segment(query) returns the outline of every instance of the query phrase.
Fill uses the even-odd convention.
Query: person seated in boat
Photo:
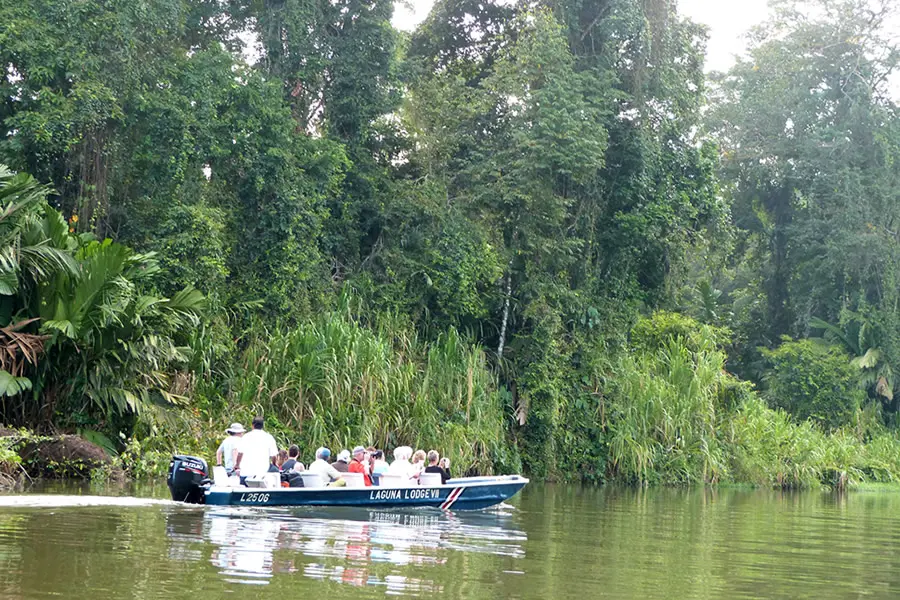
[[[282,471],[282,466],[284,462],[288,459],[288,452],[282,448],[278,453],[273,464],[269,468],[269,473],[278,473]]]
[[[353,457],[350,463],[348,472],[353,473],[361,473],[364,478],[364,482],[365,486],[372,486],[372,481],[369,474],[368,459],[366,449],[361,446],[358,446],[353,449]]]
[[[448,479],[452,479],[452,475],[450,473],[450,459],[444,457],[439,460],[439,465],[447,474]]]
[[[449,472],[443,469],[439,464],[440,456],[438,452],[434,450],[430,450],[427,454],[428,465],[424,470],[425,473],[433,473],[440,474],[442,484],[445,484],[450,477]]]
[[[419,475],[409,460],[413,452],[411,447],[407,446],[401,446],[394,449],[394,461],[390,464],[386,473],[388,475],[396,475],[409,480],[414,480]]]
[[[299,447],[296,445],[291,445],[287,451],[288,456],[287,460],[282,463],[281,468],[282,472],[294,472],[299,473],[305,471],[305,466],[298,460],[299,454]]]
[[[335,467],[326,461],[331,455],[330,449],[321,446],[316,452],[316,460],[308,467],[307,472],[320,475],[325,483],[332,486],[346,486],[345,480],[341,477],[341,473],[334,468]]]
[[[351,453],[345,449],[340,451],[335,462],[331,465],[339,472],[344,473],[349,472],[349,465],[351,458]]]
[[[287,458],[280,464],[281,472],[281,482],[282,487],[288,487],[295,488],[304,486],[301,473],[304,469],[304,465],[296,460],[299,455],[299,447],[292,444],[286,452]]]
[[[216,452],[216,465],[225,467],[226,473],[230,476],[234,468],[235,463],[241,438],[245,430],[240,423],[232,423],[226,430],[227,437],[222,442],[219,446]]]
[[[425,460],[426,462],[426,452],[423,450],[417,450],[413,455],[412,459],[412,463],[415,473],[416,479],[423,472],[426,467]]]
[[[273,437],[263,429],[264,421],[262,416],[258,416],[253,419],[252,426],[252,431],[244,435],[240,442],[239,451],[236,458],[234,472],[240,475],[242,480],[248,477],[262,476],[268,472],[271,465],[278,454],[277,446]]]
[[[379,480],[381,476],[387,472],[389,468],[389,464],[384,458],[384,452],[381,450],[373,450],[372,455],[371,476],[374,485],[379,485]]]

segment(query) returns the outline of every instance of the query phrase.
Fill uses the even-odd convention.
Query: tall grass
[[[406,444],[418,448],[434,448],[453,460],[454,472],[492,473],[496,470],[518,470],[518,455],[507,440],[506,413],[484,353],[452,329],[427,343],[397,321],[388,320],[366,327],[345,308],[287,330],[279,329],[256,336],[243,354],[229,394],[232,411],[245,419],[257,412],[264,414],[283,442],[298,443],[307,458],[319,444],[336,449],[370,444],[387,449]]]
[[[694,348],[678,335],[667,340],[658,348],[626,352],[617,359],[609,378],[609,420],[607,430],[609,471],[614,478],[640,483],[657,482],[669,483],[716,482],[728,473],[717,431],[721,392],[727,383],[723,370],[724,356],[711,341]]]
[[[747,398],[727,422],[726,444],[733,480],[789,488],[816,487],[824,485],[840,488],[856,483],[871,482],[892,482],[900,480],[900,443],[894,435],[886,431],[881,431],[867,439],[861,439],[857,432],[850,430],[840,430],[827,434],[810,421],[794,422],[784,411],[771,409],[756,395]]]
[[[827,433],[811,421],[797,421],[781,410],[770,408],[756,393],[727,374],[724,368],[725,356],[712,337],[672,335],[655,344],[622,353],[605,373],[608,417],[605,432],[608,477],[632,483],[712,483],[728,481],[786,488],[840,487],[863,482],[891,482],[900,480],[900,442],[894,434],[883,429],[865,432],[865,427],[848,428]],[[866,422],[861,410],[860,423]]]

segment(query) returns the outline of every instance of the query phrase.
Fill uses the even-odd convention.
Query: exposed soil
[[[112,470],[113,479],[125,478],[119,467],[114,467],[110,458],[102,448],[75,435],[62,435],[50,438],[28,441],[19,452],[24,466],[30,476],[57,477],[89,477],[92,469],[107,466]]]

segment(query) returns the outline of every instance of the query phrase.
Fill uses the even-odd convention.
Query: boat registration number
[[[242,493],[240,497],[239,502],[244,503],[265,503],[269,501],[269,493]]]

